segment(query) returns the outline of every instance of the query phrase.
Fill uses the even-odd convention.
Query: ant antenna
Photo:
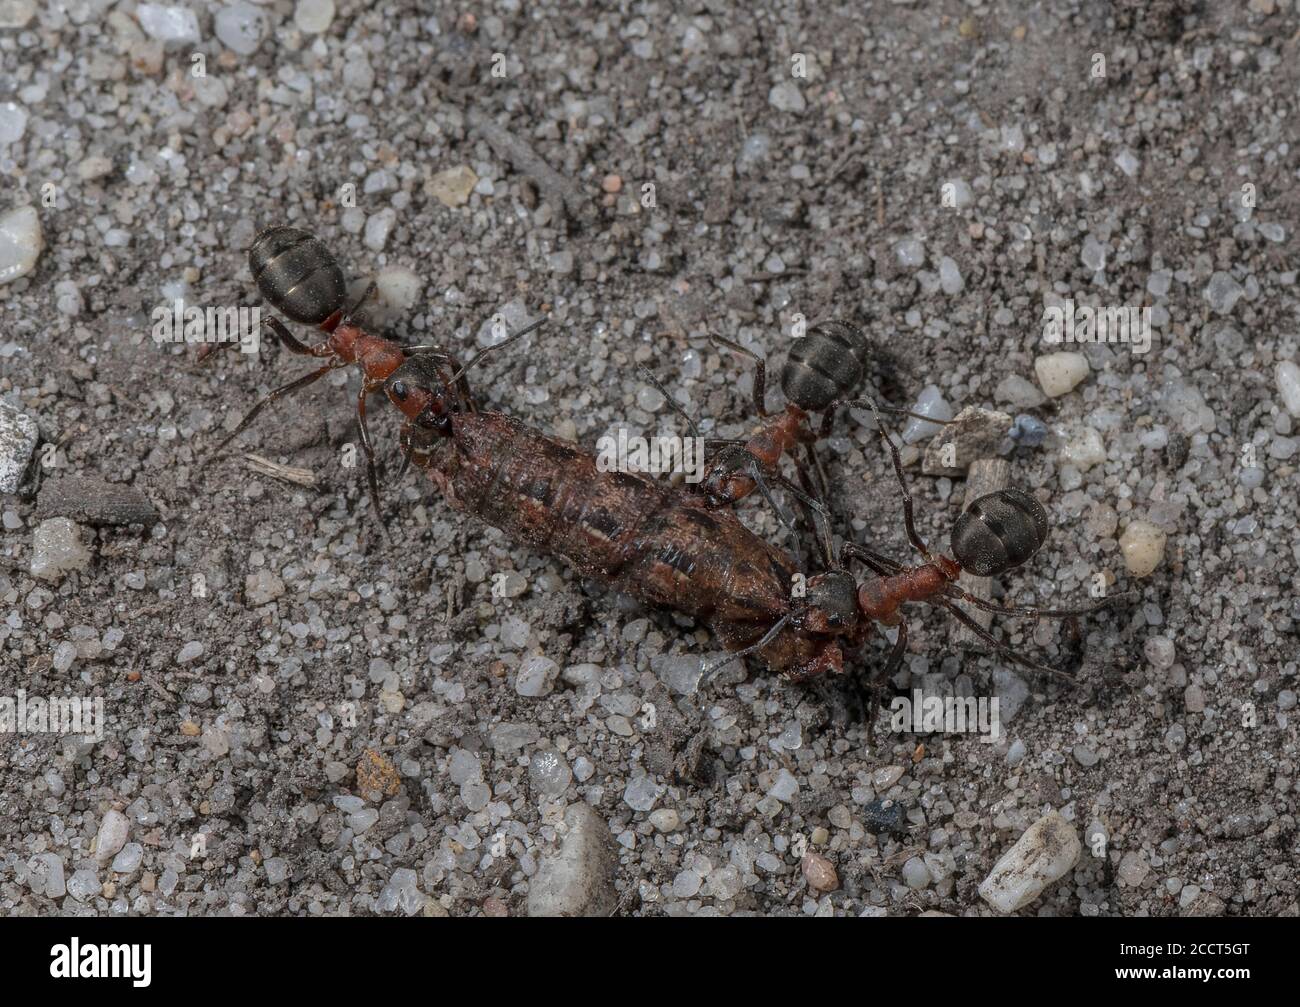
[[[703,687],[722,668],[736,660],[741,659],[764,648],[771,643],[790,620],[793,613],[787,613],[778,620],[759,641],[729,655],[714,663],[702,667],[699,683],[699,687]]]
[[[489,354],[506,347],[543,325],[547,320],[546,315],[507,337],[501,342],[488,347],[482,350],[477,354],[455,374],[450,378],[449,383],[453,384],[461,379],[465,373],[481,361]]]

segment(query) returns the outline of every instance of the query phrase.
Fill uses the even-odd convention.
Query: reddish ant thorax
[[[360,364],[369,381],[383,381],[398,369],[406,359],[405,351],[390,340],[371,334],[349,322],[343,322],[334,329],[329,342],[338,357],[350,363]]]
[[[902,620],[900,606],[908,602],[923,601],[940,593],[946,585],[959,577],[962,567],[954,560],[945,556],[938,556],[933,561],[891,576],[870,578],[862,583],[858,590],[858,603],[863,614],[868,618],[889,626],[898,625]]]

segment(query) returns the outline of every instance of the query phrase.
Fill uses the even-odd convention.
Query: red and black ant
[[[1015,487],[995,491],[975,499],[955,522],[950,537],[953,556],[933,553],[916,530],[912,497],[906,483],[901,457],[888,427],[868,399],[863,403],[873,411],[881,437],[888,449],[902,496],[906,536],[924,562],[911,567],[852,542],[844,542],[836,559],[824,525],[818,528],[828,571],[808,579],[805,599],[795,599],[788,612],[758,641],[707,668],[704,677],[708,677],[733,660],[761,650],[787,623],[796,630],[842,635],[851,643],[864,641],[872,623],[897,627],[897,637],[881,679],[893,676],[904,658],[908,635],[901,607],[914,601],[941,606],[992,649],[1025,668],[1075,681],[1069,674],[1024,657],[996,639],[956,603],[960,602],[994,614],[1034,618],[1074,619],[1126,599],[1127,595],[1112,596],[1079,608],[1059,609],[997,605],[959,588],[957,581],[963,571],[979,576],[996,576],[1022,565],[1042,548],[1049,530],[1048,514],[1036,498]],[[854,560],[863,563],[876,575],[857,583],[847,569]]]
[[[308,231],[288,226],[273,226],[259,233],[248,252],[249,269],[263,297],[292,321],[316,326],[330,337],[323,342],[311,346],[299,341],[279,319],[263,318],[262,325],[290,352],[327,361],[324,365],[268,393],[250,409],[238,425],[214,450],[215,456],[248,427],[266,406],[315,382],[334,369],[357,364],[365,376],[355,404],[362,443],[366,456],[369,494],[377,516],[381,515],[374,450],[367,422],[367,397],[383,387],[384,381],[414,354],[421,354],[456,372],[448,381],[461,403],[469,403],[469,390],[463,374],[486,354],[486,349],[474,357],[466,367],[460,368],[454,358],[438,345],[403,345],[366,331],[354,322],[354,315],[377,289],[372,280],[359,300],[345,312],[346,283],[337,260],[321,240]],[[539,319],[489,349],[497,349],[538,328],[545,320]]]
[[[780,412],[771,415],[766,408],[767,364],[764,357],[731,340],[713,334],[713,343],[752,360],[756,365],[752,394],[754,409],[760,423],[747,439],[706,438],[702,443],[722,446],[706,472],[700,488],[710,507],[730,506],[757,490],[785,524],[793,530],[792,518],[775,502],[767,482],[776,482],[821,520],[829,519],[823,502],[828,481],[813,444],[829,435],[835,413],[842,405],[901,414],[936,423],[945,423],[901,408],[876,404],[871,399],[853,397],[865,376],[869,360],[868,342],[861,330],[844,321],[830,319],[813,324],[805,335],[793,341],[779,376],[786,405]],[[642,375],[661,392],[672,410],[686,421],[696,438],[701,438],[698,426],[649,370],[641,367]],[[785,454],[793,458],[803,487],[797,487],[779,472],[778,464]],[[823,413],[819,431],[813,431],[810,413]],[[796,447],[804,447],[806,464],[793,457]],[[809,467],[818,474],[816,486]]]

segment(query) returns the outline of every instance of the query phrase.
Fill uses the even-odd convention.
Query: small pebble
[[[327,30],[335,17],[336,9],[334,0],[298,0],[294,14],[294,19],[299,29],[308,34],[320,34]]]
[[[961,410],[950,424],[941,427],[938,433],[926,446],[921,469],[925,474],[962,476],[976,459],[994,456],[1012,429],[1012,418],[1009,414],[976,406],[969,406]]]
[[[400,317],[406,314],[415,304],[424,285],[424,280],[411,269],[400,266],[386,266],[375,275],[377,297],[388,310],[388,315],[392,317]]]
[[[95,853],[96,860],[102,865],[113,859],[123,847],[129,835],[129,821],[121,812],[111,809],[104,814],[97,835]]]
[[[1085,267],[1094,272],[1104,270],[1107,258],[1107,246],[1096,239],[1093,235],[1089,234],[1085,238],[1081,252],[1081,261]]]
[[[801,863],[801,869],[804,877],[810,888],[818,892],[831,892],[839,887],[838,875],[834,865],[830,860],[819,854],[810,851],[803,856]]]
[[[1134,577],[1147,577],[1160,565],[1163,558],[1167,537],[1166,533],[1151,523],[1141,520],[1135,520],[1128,525],[1120,538],[1119,543],[1126,568]]]
[[[66,518],[53,518],[42,522],[37,528],[33,537],[32,555],[29,570],[32,576],[51,583],[58,583],[70,572],[84,569],[90,563],[91,553],[82,542],[78,525]]]
[[[538,698],[548,695],[552,690],[559,673],[559,667],[556,662],[544,656],[536,655],[527,658],[521,663],[516,678],[515,688],[518,695],[530,698]]]
[[[384,208],[368,217],[365,224],[363,240],[367,248],[377,252],[382,251],[385,247],[396,221],[396,212],[390,208]]]
[[[0,215],[0,286],[30,274],[35,267],[44,245],[42,228],[39,215],[35,207],[29,205],[14,208]]]
[[[1290,415],[1294,417],[1300,417],[1300,367],[1294,361],[1285,360],[1278,363],[1275,370],[1276,381],[1284,405]]]
[[[528,885],[527,914],[531,917],[609,917],[619,903],[615,884],[618,862],[612,837],[607,822],[586,803],[569,804],[564,813],[562,832],[557,829],[560,839],[559,846],[541,855],[536,873]]]
[[[898,241],[894,246],[893,251],[899,265],[906,269],[917,269],[925,263],[925,246],[918,238],[909,237]]]
[[[960,293],[964,288],[964,281],[956,262],[948,256],[944,256],[939,259],[938,267],[940,286],[944,293],[951,296]]]
[[[36,0],[0,0],[0,28],[24,28],[36,13]]]
[[[953,410],[938,386],[931,384],[924,388],[913,405],[908,408],[911,412],[945,422],[954,418]],[[915,444],[934,436],[945,428],[939,423],[932,423],[910,416],[903,430],[901,437],[904,444]]]
[[[921,890],[933,883],[933,876],[921,857],[911,857],[902,865],[901,874],[906,885],[913,890]]]
[[[101,885],[96,871],[88,868],[84,868],[76,871],[67,882],[67,894],[79,902],[84,902],[99,894],[101,890]]]
[[[568,763],[563,756],[552,750],[545,750],[535,753],[530,761],[529,771],[532,785],[539,792],[549,797],[555,797],[564,793],[573,779],[573,773]]]
[[[226,48],[241,55],[250,55],[257,50],[265,36],[267,29],[266,15],[256,7],[246,2],[236,2],[219,8],[214,17],[214,29],[217,37]]]
[[[114,857],[110,866],[113,872],[121,874],[129,874],[135,871],[143,861],[143,846],[139,843],[126,843],[118,854]]]
[[[1127,886],[1135,888],[1141,886],[1149,872],[1149,867],[1143,854],[1139,851],[1129,851],[1123,855],[1118,866],[1116,873],[1120,881]]]
[[[1071,433],[1071,437],[1062,444],[1060,455],[1064,465],[1071,466],[1081,472],[1085,471],[1105,461],[1108,456],[1100,432],[1090,427],[1083,427]]]
[[[268,603],[283,595],[285,591],[284,583],[276,574],[271,571],[263,569],[254,574],[248,575],[245,579],[245,604],[251,607],[257,607]]]
[[[974,198],[970,185],[962,179],[949,179],[941,188],[941,200],[946,192],[950,197],[951,208],[963,209],[973,204]]]
[[[1006,375],[994,389],[994,401],[1008,404],[1014,408],[1021,409],[1033,408],[1040,405],[1045,401],[1045,397],[1038,387],[1026,379],[1018,375]]]
[[[20,105],[12,101],[0,102],[0,148],[15,143],[21,139],[27,127],[28,115],[25,109]]]
[[[1214,311],[1220,314],[1228,314],[1245,292],[1241,285],[1228,273],[1221,271],[1217,271],[1212,274],[1209,282],[1203,292],[1204,297]]]
[[[1090,369],[1087,359],[1083,354],[1075,352],[1058,352],[1038,357],[1035,361],[1035,370],[1040,385],[1047,396],[1055,398],[1065,395],[1087,378]]]
[[[453,208],[466,204],[478,181],[477,175],[467,166],[458,166],[438,172],[427,182],[425,188],[427,193],[435,198],[446,207]]]
[[[681,826],[680,814],[673,808],[660,808],[650,813],[649,820],[652,826],[661,833],[669,833],[677,831]]]
[[[1073,869],[1080,856],[1082,848],[1077,832],[1058,812],[1053,811],[1036,821],[999,860],[977,891],[991,907],[1003,913],[1012,913],[1036,900],[1047,886],[1062,878]]]
[[[802,113],[806,108],[806,101],[798,84],[793,80],[786,80],[770,88],[768,99],[771,106],[777,110],[796,113]]]
[[[268,884],[277,885],[286,881],[289,876],[289,862],[282,857],[270,857],[265,860],[263,864]]]
[[[1144,645],[1144,654],[1152,666],[1160,670],[1167,670],[1174,664],[1176,653],[1174,642],[1167,637],[1156,635],[1148,638]]]
[[[0,401],[0,494],[12,494],[18,491],[39,442],[39,428],[35,421]]]
[[[146,34],[169,47],[176,47],[195,44],[200,41],[199,25],[195,13],[187,7],[147,3],[143,3],[136,6],[136,17]]]

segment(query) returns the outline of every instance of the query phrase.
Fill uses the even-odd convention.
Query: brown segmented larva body
[[[594,456],[577,445],[544,435],[503,414],[487,411],[455,415],[453,437],[432,435],[420,445],[408,438],[413,462],[426,471],[452,507],[475,516],[536,551],[563,558],[584,575],[607,582],[616,589],[651,605],[675,609],[708,623],[725,647],[735,651],[760,639],[789,610],[796,566],[786,554],[754,535],[731,513],[710,509],[699,496],[637,474],[600,471]],[[770,669],[802,676],[840,668],[840,651],[832,639],[786,629],[759,652]]]

